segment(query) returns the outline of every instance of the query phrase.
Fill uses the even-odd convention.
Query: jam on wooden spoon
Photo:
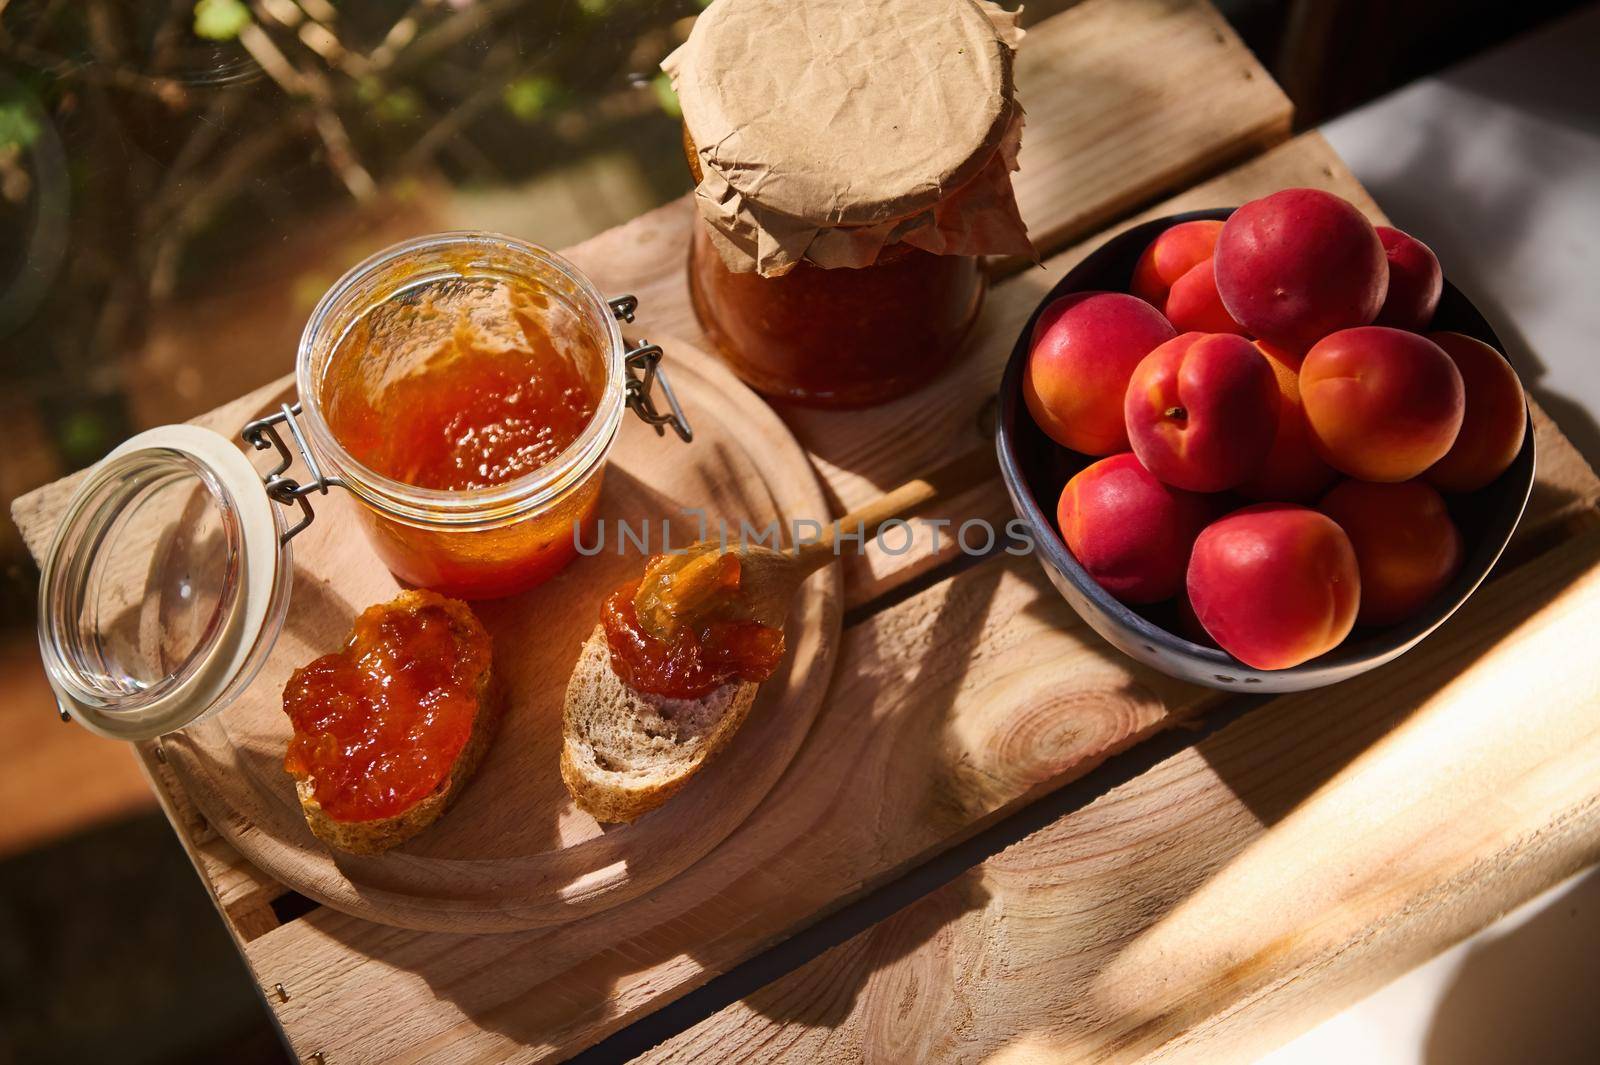
[[[648,562],[643,577],[618,589],[605,601],[601,616],[612,667],[625,684],[639,692],[684,699],[698,699],[733,681],[759,683],[772,675],[786,651],[782,628],[756,619],[742,591],[743,564],[739,553],[710,546],[681,554],[655,555]]]

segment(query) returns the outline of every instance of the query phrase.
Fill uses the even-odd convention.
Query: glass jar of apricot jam
[[[885,249],[870,266],[828,269],[803,261],[781,276],[732,271],[713,247],[704,226],[695,225],[690,250],[689,289],[696,318],[723,360],[751,387],[768,396],[813,406],[856,407],[875,405],[912,392],[951,365],[978,318],[987,288],[986,275],[977,257],[935,254],[900,243]]]
[[[1021,34],[1014,15],[981,0],[817,0],[720,0],[699,16],[686,42],[662,63],[677,90],[697,215],[689,250],[688,283],[697,320],[719,354],[746,383],[769,396],[814,406],[859,407],[892,400],[926,383],[954,361],[978,318],[987,287],[982,255],[1033,255],[1010,183],[1020,145],[1023,117],[1013,89],[1012,62]]]
[[[459,598],[487,598],[518,593],[549,579],[575,556],[575,532],[593,518],[604,469],[627,399],[626,350],[614,310],[582,273],[555,253],[511,238],[483,233],[451,233],[393,246],[356,267],[331,289],[314,310],[301,339],[296,371],[304,431],[323,478],[355,494],[371,544],[392,572],[407,582]]]
[[[633,297],[604,298],[577,268],[552,252],[511,238],[483,233],[449,233],[398,244],[354,268],[317,304],[302,338],[295,376],[300,399],[246,425],[239,441],[194,424],[159,426],[128,440],[85,473],[60,505],[59,525],[41,563],[38,634],[45,670],[62,715],[104,736],[135,741],[162,735],[217,714],[241,695],[264,664],[287,618],[294,581],[293,540],[316,518],[316,500],[335,488],[350,492],[374,550],[401,580],[461,599],[512,594],[549,578],[576,553],[575,533],[595,512],[605,464],[627,408],[657,429],[692,436],[659,362],[661,349],[644,341],[625,345],[618,321],[632,319]]]

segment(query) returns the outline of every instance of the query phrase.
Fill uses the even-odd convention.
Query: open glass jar
[[[259,471],[237,444],[195,425],[164,426],[133,437],[88,471],[66,506],[41,568],[39,636],[46,671],[63,714],[106,736],[135,740],[169,732],[221,710],[245,688],[264,662],[289,610],[293,538],[315,518],[314,499],[336,488],[350,492],[374,550],[401,580],[458,596],[510,595],[547,579],[575,554],[575,529],[593,514],[606,461],[627,406],[662,433],[669,425],[686,441],[692,434],[659,363],[662,349],[645,341],[625,345],[618,322],[631,320],[637,301],[628,296],[607,300],[576,267],[546,249],[490,233],[451,233],[399,244],[358,265],[332,288],[314,310],[300,345],[295,377],[300,399],[242,428],[244,442],[276,460]],[[378,315],[396,312],[395,331],[362,336],[396,337],[439,325],[437,293],[485,292],[510,282],[527,295],[525,311],[556,339],[552,349],[585,384],[587,423],[556,453],[507,480],[458,488],[422,488],[371,469],[349,446],[364,423],[349,416],[347,400],[373,415],[394,395],[379,387],[417,374],[416,346],[348,343]],[[365,426],[380,436],[394,428],[384,421]],[[656,382],[667,408],[655,406]]]
[[[588,279],[558,255],[510,238],[475,232],[426,237],[395,246],[360,264],[328,291],[311,315],[300,344],[296,368],[304,434],[322,482],[344,486],[364,504],[361,512],[372,545],[391,571],[408,582],[463,599],[514,594],[545,581],[575,556],[574,528],[590,522],[598,499],[603,470],[625,406],[627,358],[616,315]],[[484,425],[461,420],[483,389],[529,391],[537,373],[554,371],[583,394],[587,422],[556,455],[541,464],[501,460],[500,473],[517,473],[507,480],[466,469],[445,487],[426,486],[427,476],[395,477],[397,464],[421,471],[414,459],[420,449],[437,446],[440,435],[508,436],[508,421],[529,411],[503,407],[479,412]],[[535,354],[543,363],[512,383],[495,369],[498,365]],[[573,418],[556,388],[531,415]],[[452,462],[485,457],[481,444],[440,457]],[[463,341],[464,331],[485,334]]]

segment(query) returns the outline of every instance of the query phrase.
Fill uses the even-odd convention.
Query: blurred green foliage
[[[245,278],[296,238],[349,226],[335,242],[422,190],[512,188],[598,155],[629,158],[628,186],[662,202],[687,189],[676,101],[657,64],[679,43],[704,0],[374,0],[342,3],[234,0],[0,0],[0,312],[0,367],[9,391],[0,401],[35,417],[57,454],[29,470],[69,469],[92,461],[137,429],[128,398],[138,382],[141,421],[153,416],[151,399],[179,395],[178,381],[238,380],[154,360],[149,343],[169,309]],[[297,315],[348,262],[336,267],[308,261],[287,285]],[[190,390],[163,418],[185,418],[230,396]],[[221,337],[210,356],[220,367],[235,356]],[[165,358],[198,359],[190,339]],[[596,191],[595,217],[607,207]]]
[[[520,121],[529,123],[536,122],[546,116],[562,95],[559,84],[550,75],[530,74],[518,78],[507,84],[502,94],[502,100],[507,110]]]
[[[676,93],[671,83],[671,79],[663,72],[659,72],[651,79],[651,85],[661,109],[664,113],[676,119],[681,117],[681,107]]]
[[[18,99],[0,99],[0,149],[26,149],[36,141],[41,131],[39,123],[26,101]]]
[[[194,7],[193,32],[197,37],[214,41],[229,41],[237,37],[252,20],[249,8],[240,0],[198,0]]]

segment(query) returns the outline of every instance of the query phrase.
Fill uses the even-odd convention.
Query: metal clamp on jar
[[[329,290],[313,311],[296,356],[297,400],[243,427],[243,441],[258,451],[276,451],[276,462],[260,472],[232,441],[196,425],[163,426],[134,436],[91,469],[63,512],[62,521],[41,568],[39,638],[45,667],[63,716],[116,739],[143,739],[175,730],[210,715],[234,700],[261,668],[286,618],[292,581],[292,541],[315,517],[313,498],[336,488],[349,492],[377,555],[402,580],[462,597],[507,595],[543,582],[574,557],[576,530],[593,517],[606,462],[627,407],[661,434],[670,426],[684,442],[693,432],[660,365],[661,348],[645,341],[624,342],[619,322],[630,322],[638,304],[632,295],[607,300],[575,266],[546,249],[492,233],[445,233],[396,245],[358,265]],[[372,467],[354,452],[360,447],[341,427],[342,403],[381,413],[393,394],[384,389],[454,357],[455,351],[395,342],[429,332],[455,337],[466,327],[449,316],[460,311],[475,329],[488,321],[488,303],[447,305],[433,298],[441,290],[501,296],[495,285],[517,288],[514,321],[531,343],[549,341],[544,355],[559,359],[575,436],[553,453],[501,467],[519,475],[431,488],[409,483]],[[397,330],[362,335],[381,342],[351,345],[354,334],[392,310]],[[395,433],[394,423],[343,421],[381,436]],[[448,390],[428,386],[419,393],[437,399]]]

